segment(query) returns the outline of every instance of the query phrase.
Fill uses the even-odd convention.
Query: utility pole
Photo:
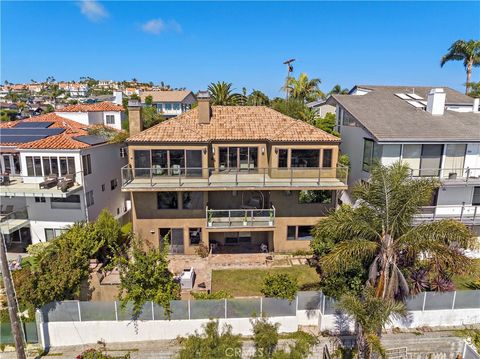
[[[287,65],[287,75],[285,87],[286,95],[286,99],[287,101],[289,96],[288,85],[291,71],[292,73],[293,71],[293,67],[292,63],[296,60],[294,59],[290,59],[282,63],[286,65]]]
[[[2,232],[1,236],[0,249],[0,257],[2,277],[7,298],[7,302],[12,331],[12,335],[14,339],[17,356],[17,359],[26,359],[24,343],[22,331],[18,315],[18,309],[13,286],[11,275],[8,264],[6,253],[6,245],[4,236]]]

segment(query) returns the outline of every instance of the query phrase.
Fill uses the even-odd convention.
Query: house
[[[66,82],[68,83],[60,82],[62,83],[58,83],[59,89],[63,90],[67,93],[72,97],[84,97],[86,96],[89,89],[87,84],[81,83],[72,83]]]
[[[173,90],[171,91],[146,91],[141,93],[141,100],[144,104],[146,97],[151,96],[153,105],[156,107],[158,112],[164,114],[162,115],[168,118],[177,116],[191,109],[193,104],[197,101],[194,95],[191,91],[185,90],[181,91],[177,90]]]
[[[123,92],[126,96],[131,96],[135,94],[136,95],[140,95],[141,92],[140,89],[139,89],[132,87],[128,87],[124,89]]]
[[[341,152],[349,156],[351,164],[349,185],[361,180],[368,180],[370,169],[375,160],[387,165],[400,160],[410,165],[412,177],[431,177],[441,179],[442,186],[435,195],[428,207],[424,208],[421,215],[417,216],[417,220],[431,220],[443,218],[456,218],[474,226],[479,234],[480,218],[480,125],[479,99],[474,99],[447,87],[440,88],[399,86],[379,86],[357,85],[351,90],[349,95],[332,95],[327,102],[336,106],[337,124],[342,139]]]
[[[323,99],[315,101],[306,104],[307,107],[312,109],[316,113],[318,117],[323,118],[329,113],[335,114],[336,108],[332,105],[327,103],[326,99]]]
[[[118,130],[122,130],[122,123],[125,119],[123,106],[118,105],[110,102],[98,102],[100,103],[82,104],[70,105],[57,110],[55,113],[60,116],[80,123],[86,125],[104,125],[112,127]]]
[[[201,92],[198,97],[198,107],[142,131],[141,104],[132,100],[129,105],[130,137],[127,141],[129,149],[129,165],[122,169],[122,191],[131,194],[134,231],[151,246],[159,247],[169,235],[171,253],[193,254],[201,243],[216,253],[248,253],[266,251],[284,252],[309,249],[312,227],[335,206],[340,193],[346,189],[347,168],[337,164],[340,139],[302,121],[291,118],[264,106],[210,106],[208,92]]]
[[[24,120],[2,123],[0,129],[0,196],[1,214],[0,231],[5,235],[9,251],[24,251],[29,244],[47,241],[57,236],[69,226],[79,221],[94,221],[101,211],[106,208],[120,220],[128,211],[129,203],[125,194],[120,191],[120,168],[127,163],[125,143],[109,143],[107,138],[89,134],[87,125],[59,116],[53,112],[45,115],[33,117]]]

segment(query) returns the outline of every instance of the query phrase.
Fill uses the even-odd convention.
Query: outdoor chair
[[[10,183],[10,177],[8,173],[3,173],[5,174],[0,175],[0,185],[9,185]]]
[[[58,179],[57,175],[51,175],[44,177],[44,181],[39,184],[39,188],[41,189],[43,188],[48,189],[53,187],[58,184]]]
[[[75,175],[73,174],[67,174],[64,178],[60,179],[60,180],[57,185],[57,189],[59,189],[63,192],[67,192],[68,188],[72,187],[74,185]]]

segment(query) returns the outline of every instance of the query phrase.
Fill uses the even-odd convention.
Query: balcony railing
[[[480,225],[480,206],[476,205],[439,205],[437,206],[430,206],[422,207],[420,212],[414,216],[414,224],[418,224],[426,222],[430,222],[445,219],[454,219],[468,225]]]
[[[270,168],[257,168],[241,170],[221,170],[217,168],[182,168],[178,167],[167,169],[159,167],[145,168],[132,168],[127,165],[122,168],[122,185],[124,189],[132,190],[149,187],[166,188],[175,188],[179,187],[192,188],[213,187],[211,188],[234,187],[326,187],[347,188],[348,168],[344,166],[334,167],[314,167]]]
[[[6,208],[6,212],[1,212],[0,217],[0,232],[4,234],[9,234],[15,232],[15,231],[28,225],[29,221],[28,218],[28,214],[27,207],[20,208],[15,210],[12,208],[11,212],[9,208],[12,206],[7,205],[5,206],[1,206]]]
[[[207,225],[208,228],[238,228],[245,227],[243,228],[262,227],[274,227],[275,221],[275,208],[273,205],[271,209],[224,209],[226,210],[210,209],[207,207],[206,213]]]
[[[66,197],[70,194],[78,191],[82,186],[78,182],[82,177],[82,172],[80,171],[73,174],[62,175],[57,177],[51,176],[41,177],[43,176],[28,176],[5,174],[0,174],[0,196],[47,197]]]
[[[449,168],[433,169],[429,168],[415,169],[410,169],[410,176],[416,178],[423,177],[438,178],[443,181],[450,182],[480,182],[480,168],[468,168]]]

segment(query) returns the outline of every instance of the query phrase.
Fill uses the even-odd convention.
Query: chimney
[[[473,107],[473,111],[474,113],[478,113],[479,112],[480,98],[474,98]]]
[[[143,121],[140,102],[137,100],[129,100],[128,103],[128,107],[129,129],[129,136],[133,136],[143,131]]]
[[[197,96],[198,106],[198,123],[201,124],[208,124],[210,123],[211,115],[210,100],[210,96],[208,91],[199,91],[199,92]]]
[[[444,88],[433,88],[435,89],[431,89],[428,95],[427,102],[427,111],[433,115],[443,115],[445,110],[445,105],[446,95],[443,89]]]
[[[118,105],[122,105],[123,96],[123,92],[121,91],[113,91],[114,100],[113,103]]]

